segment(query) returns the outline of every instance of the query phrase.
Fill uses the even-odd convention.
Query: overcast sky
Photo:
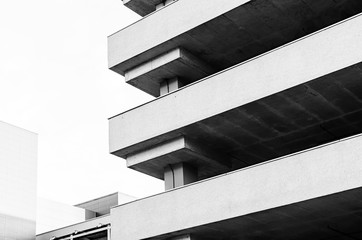
[[[13,0],[0,2],[0,120],[26,129],[38,133],[39,144],[38,151],[38,196],[66,203],[74,204],[117,191],[140,197],[163,191],[163,182],[126,168],[124,160],[108,153],[108,118],[152,99],[150,96],[124,83],[123,77],[107,69],[107,36],[140,19],[136,14],[124,7],[121,0]]]

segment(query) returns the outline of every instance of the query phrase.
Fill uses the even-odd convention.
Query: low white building
[[[37,134],[9,124],[0,121],[0,239],[13,240],[33,240],[35,236],[36,220],[36,201],[37,167]]]

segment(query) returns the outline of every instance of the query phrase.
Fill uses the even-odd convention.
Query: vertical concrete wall
[[[36,201],[37,149],[37,135],[23,129],[1,122],[0,123],[0,240],[31,240],[35,239]]]

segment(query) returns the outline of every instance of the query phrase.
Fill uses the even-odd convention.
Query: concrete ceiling
[[[295,240],[315,239],[332,240],[341,240],[362,239],[362,188],[350,190],[326,196],[259,212],[227,220],[180,231],[179,232],[156,237],[149,239],[156,240],[166,239],[170,237],[190,233],[198,240],[206,239],[231,240],[247,240],[251,239],[266,240],[280,240],[284,239]]]
[[[146,51],[136,57],[127,60],[118,64],[111,69],[123,75],[125,71],[133,68],[144,62],[148,61],[175,48],[180,47],[188,51],[202,61],[211,66],[215,73],[256,56],[271,50],[277,47],[302,37],[335,23],[352,16],[362,11],[362,1],[358,0],[341,0],[337,1],[329,0],[298,0],[290,1],[272,0],[268,1],[262,0],[253,0],[187,32],[183,33],[172,39],[165,39],[165,42]],[[141,21],[148,21],[146,18]]]
[[[226,154],[224,158],[233,161],[230,169],[216,169],[212,172],[198,164],[200,179],[207,178],[221,172],[225,172],[241,168],[290,154],[326,143],[357,134],[362,132],[362,63],[360,63],[303,84],[242,106],[168,133],[156,139],[151,139],[150,143],[154,145],[160,141],[182,135],[194,142],[205,145],[216,151]],[[159,164],[150,164],[146,162],[130,167],[136,170],[158,178],[163,179],[163,169],[169,163]],[[184,156],[187,152],[180,154],[176,152],[165,156],[180,162],[188,158]],[[190,155],[190,164],[197,164],[197,159]]]

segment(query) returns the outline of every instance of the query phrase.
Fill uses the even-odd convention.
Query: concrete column
[[[164,4],[165,6],[173,2],[175,0],[165,0]]]
[[[184,235],[179,236],[170,238],[167,240],[195,240],[195,239],[193,236],[192,238],[190,234],[186,234]]]
[[[178,89],[179,88],[183,86],[179,78],[171,78],[173,79],[168,79],[161,82],[160,87],[160,96],[161,96],[168,93]]]
[[[169,165],[165,167],[164,172],[165,190],[167,190],[181,186],[194,182],[198,180],[197,175],[197,169],[193,167],[186,163],[176,163],[178,164]]]
[[[107,229],[107,240],[111,240],[111,228],[110,225]]]
[[[165,6],[169,4],[175,0],[165,0],[163,1],[159,4],[156,5],[156,10],[157,10],[164,7]]]
[[[85,210],[85,220],[87,220],[92,219],[97,217],[97,216],[96,212],[89,210]]]
[[[161,3],[156,5],[156,10],[160,9],[160,8],[164,7],[164,3],[163,2]]]

